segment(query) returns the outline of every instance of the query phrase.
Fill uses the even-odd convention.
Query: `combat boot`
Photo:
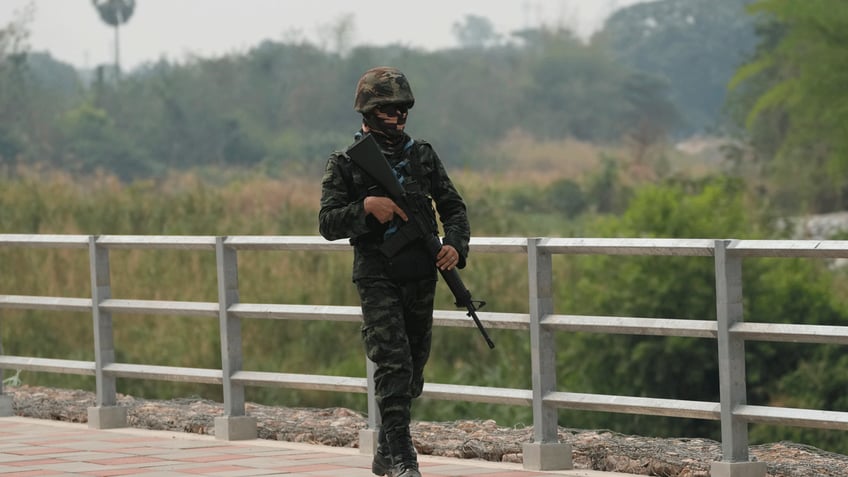
[[[423,477],[419,471],[417,463],[414,463],[414,467],[402,463],[397,466],[393,467],[391,477]]]
[[[392,466],[391,454],[390,452],[388,443],[386,438],[385,429],[381,426],[378,436],[378,448],[374,455],[372,462],[372,473],[378,476],[382,476],[387,475]]]
[[[409,428],[407,427],[395,431],[387,436],[391,453],[392,466],[389,472],[389,477],[421,477],[417,460],[417,455],[409,432]]]

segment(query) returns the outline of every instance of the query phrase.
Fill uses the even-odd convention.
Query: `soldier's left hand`
[[[436,257],[436,266],[441,270],[451,270],[458,264],[459,258],[459,254],[453,246],[449,245],[443,245]]]

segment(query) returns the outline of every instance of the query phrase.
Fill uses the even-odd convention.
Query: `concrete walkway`
[[[259,439],[246,441],[225,441],[197,434],[127,428],[104,430],[89,429],[86,424],[80,424],[19,417],[1,417],[0,422],[0,475],[8,477],[39,476],[171,476],[274,476],[299,477],[316,476],[373,477],[370,468],[371,457],[360,454],[358,449],[330,447]],[[418,456],[423,477],[548,477],[559,476],[582,477],[624,477],[632,474],[581,470],[561,471],[526,471],[518,464],[499,463],[426,456]]]

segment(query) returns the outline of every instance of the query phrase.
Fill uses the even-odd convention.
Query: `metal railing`
[[[533,389],[522,389],[426,383],[423,396],[438,399],[526,406],[531,406],[533,416],[533,442],[525,445],[525,467],[539,469],[567,468],[571,466],[570,446],[558,443],[557,411],[561,408],[713,420],[721,421],[722,475],[765,475],[764,465],[748,462],[748,423],[765,423],[848,431],[848,412],[748,405],[745,374],[745,341],[848,344],[848,327],[795,324],[743,322],[742,261],[747,257],[848,258],[848,241],[787,240],[635,239],[571,238],[473,238],[470,247],[475,253],[520,254],[527,256],[529,289],[529,313],[479,313],[485,327],[529,331]],[[0,308],[12,308],[91,313],[94,321],[95,361],[84,361],[0,355],[0,368],[95,376],[97,408],[117,408],[116,378],[130,378],[215,384],[223,387],[225,417],[245,417],[244,386],[273,386],[305,390],[368,393],[368,422],[370,430],[379,427],[370,362],[365,377],[344,377],[242,370],[241,319],[360,321],[359,307],[240,303],[238,285],[238,252],[242,250],[339,252],[351,250],[346,241],[330,242],[315,236],[110,236],[0,234],[0,247],[41,247],[88,250],[91,276],[91,298],[0,295]],[[720,402],[711,402],[566,392],[557,390],[555,333],[565,331],[716,339],[720,386]],[[583,255],[677,256],[714,258],[717,320],[667,319],[556,314],[553,305],[553,255]],[[112,322],[112,313],[168,314],[219,317],[222,369],[209,369],[115,363]],[[211,251],[216,254],[218,302],[201,302],[115,299],[111,297],[109,251],[115,249],[166,249]],[[434,326],[475,327],[462,311],[435,310]],[[252,437],[249,431],[226,434],[234,438]],[[553,452],[532,446],[552,446]],[[367,451],[372,445],[363,442],[361,447]]]

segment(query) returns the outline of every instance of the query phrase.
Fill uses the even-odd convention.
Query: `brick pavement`
[[[358,449],[330,447],[259,439],[244,441],[225,441],[197,434],[129,428],[98,430],[88,428],[86,424],[71,423],[19,417],[1,417],[0,422],[0,474],[7,477],[42,476],[96,476],[100,477],[129,475],[141,477],[199,476],[260,476],[313,477],[318,476],[373,477],[370,468],[371,456],[360,454]],[[624,477],[630,474],[581,470],[561,471],[526,471],[518,464],[419,456],[423,477],[550,477],[559,476],[582,477]]]

